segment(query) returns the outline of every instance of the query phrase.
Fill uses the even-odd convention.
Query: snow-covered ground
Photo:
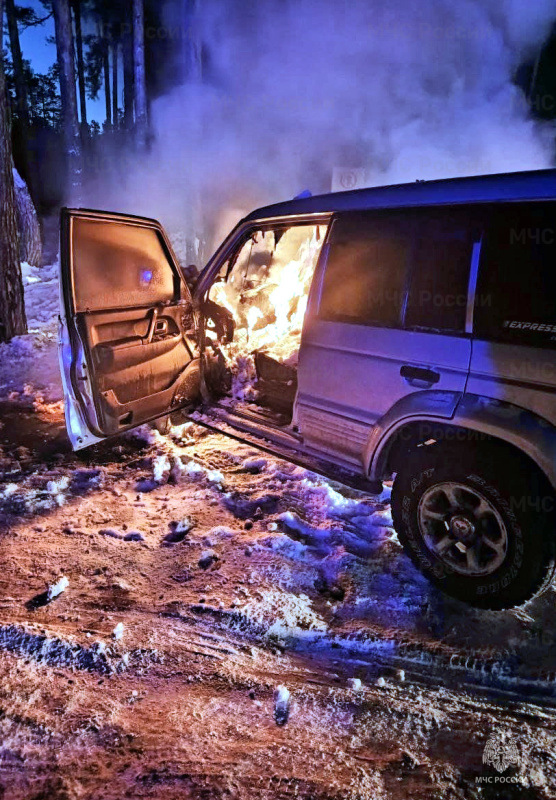
[[[62,407],[57,392],[54,270],[27,284],[32,332],[0,350],[0,553],[0,795],[4,798],[305,798],[313,800],[378,800],[384,798],[556,798],[556,626],[553,591],[521,611],[497,613],[473,610],[434,591],[404,555],[391,526],[388,486],[380,496],[365,496],[187,422],[163,436],[147,428],[74,455],[64,434]],[[501,777],[481,760],[486,740],[493,732],[517,744],[520,764],[503,773],[512,783],[477,784],[477,779]]]
[[[61,399],[62,390],[57,358],[57,321],[59,305],[58,272],[58,264],[37,268],[23,263],[22,268],[25,296],[25,302],[29,333],[25,336],[17,337],[7,344],[0,344],[0,398],[7,397],[16,398],[22,395],[27,397],[36,396],[51,400]]]

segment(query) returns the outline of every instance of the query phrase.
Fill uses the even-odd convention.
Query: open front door
[[[102,212],[63,209],[61,217],[61,277],[62,311],[60,335],[60,362],[65,394],[67,428],[74,449],[79,449],[188,405],[193,406],[199,394],[199,362],[192,300],[164,231],[157,221]]]

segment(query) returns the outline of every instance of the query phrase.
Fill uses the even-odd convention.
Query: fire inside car
[[[325,236],[326,227],[322,225],[302,225],[294,227],[255,231],[224,265],[211,289],[205,312],[207,318],[206,335],[207,355],[212,356],[209,380],[211,390],[225,406],[237,407],[247,404],[275,412],[286,422],[291,421],[297,386],[297,368],[302,329],[307,305],[309,288]]]

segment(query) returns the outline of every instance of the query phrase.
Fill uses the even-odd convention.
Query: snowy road
[[[372,498],[332,485],[317,476],[189,424],[165,437],[147,431],[74,456],[65,440],[60,404],[30,403],[20,403],[2,403],[0,511],[2,567],[0,579],[0,796],[4,798],[118,798],[122,797],[239,798],[547,798],[556,796],[556,626],[553,591],[521,612],[476,612],[435,592],[404,557],[390,524],[388,493]],[[482,761],[484,746],[491,733],[502,734],[518,746],[520,763],[502,774],[514,783],[477,783],[500,774]],[[279,726],[275,718],[275,692],[282,685],[291,692],[288,720]],[[48,604],[44,592],[66,575],[68,587]]]

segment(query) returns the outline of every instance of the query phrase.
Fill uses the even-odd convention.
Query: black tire
[[[392,493],[392,517],[399,540],[416,567],[435,585],[447,594],[476,607],[498,610],[519,606],[544,591],[551,584],[555,569],[555,496],[544,476],[525,458],[506,447],[493,444],[473,448],[473,444],[457,447],[438,444],[418,448],[408,456],[397,474]],[[454,513],[454,504],[462,508]],[[491,548],[493,538],[498,549]]]

